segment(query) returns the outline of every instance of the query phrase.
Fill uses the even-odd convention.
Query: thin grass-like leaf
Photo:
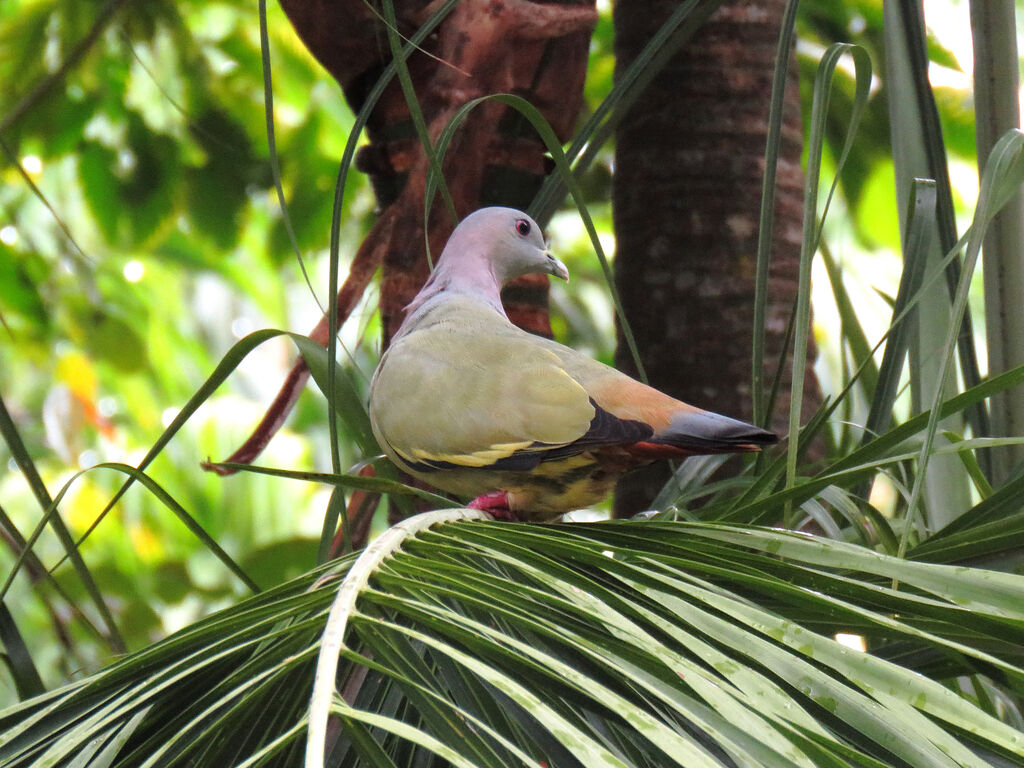
[[[980,466],[977,458],[977,454],[969,450],[957,451],[957,453],[974,485],[975,489],[983,500],[993,494],[993,489]],[[960,443],[964,442],[963,436],[947,430],[942,433],[948,443]]]
[[[378,455],[381,451],[373,434],[365,404],[348,371],[335,362],[333,377],[328,376],[328,350],[307,337],[295,335],[292,338],[309,368],[312,378],[328,400],[333,403],[335,412],[347,428],[347,434],[353,438],[364,456]],[[328,382],[333,379],[333,389],[328,389]]]
[[[836,306],[840,319],[841,335],[855,361],[866,363],[858,378],[866,399],[870,401],[877,388],[879,372],[874,360],[871,347],[856,312],[853,301],[846,289],[842,276],[842,270],[823,239],[819,244],[819,250],[828,276]]]
[[[37,502],[44,512],[38,528],[39,533],[46,524],[52,527],[85,590],[101,618],[106,629],[106,639],[115,653],[125,652],[126,647],[110,611],[69,530],[63,521],[1,397],[0,399],[0,434],[7,445],[13,459],[22,473]],[[18,569],[18,565],[9,572],[5,585],[0,591],[0,600],[4,596]],[[19,560],[19,564],[25,558],[35,538],[28,542]]]
[[[109,462],[95,465],[77,472],[69,478],[51,503],[44,516],[28,539],[25,550],[15,563],[0,590],[0,601],[7,594],[16,575],[24,563],[26,555],[32,548],[51,518],[56,515],[60,503],[77,479],[88,472],[100,469],[112,469],[127,475],[133,480],[140,483],[182,521],[189,530],[233,573],[255,593],[260,589],[244,571],[181,505],[164,489],[145,473],[132,466],[120,463]]]
[[[0,644],[4,648],[3,660],[14,683],[20,700],[24,700],[40,694],[46,690],[39,675],[31,654],[13,617],[4,601],[0,598]]]
[[[280,166],[276,143],[276,137],[274,125],[274,110],[273,91],[269,44],[269,37],[266,13],[266,0],[258,0],[258,8],[260,43],[260,50],[263,80],[264,108],[269,156],[272,175],[284,226],[304,279],[312,297],[321,311],[325,311],[317,295],[307,272],[306,266],[296,237],[286,201],[281,179]]]
[[[759,220],[753,313],[752,380],[753,423],[763,428],[767,427],[769,419],[764,381],[764,349],[770,265],[774,226],[774,210],[777,166],[781,143],[781,129],[784,113],[784,98],[795,34],[796,11],[800,0],[788,0],[780,25],[780,34],[775,59],[768,117],[765,156],[765,172],[763,177]],[[783,348],[788,350],[788,342]]]
[[[401,36],[398,32],[393,0],[383,0],[382,4],[383,16],[392,58],[396,65],[396,71],[406,104],[418,139],[428,161],[429,171],[437,180],[437,184],[448,213],[453,222],[458,222],[458,216],[450,193],[444,180],[441,164],[441,160],[431,139],[407,64],[402,54]],[[431,261],[429,238],[430,197],[424,208],[424,241],[428,262]]]
[[[143,472],[198,409],[230,375],[249,353],[264,342],[286,332],[270,329],[265,329],[250,334],[237,342],[224,356],[207,379],[182,408],[153,444],[136,468],[139,472]],[[134,483],[135,477],[129,476],[77,542],[79,548]]]
[[[339,166],[334,195],[329,250],[328,340],[327,357],[331,364],[327,366],[327,386],[325,391],[334,392],[335,386],[338,334],[337,298],[339,287],[339,262],[341,217],[345,185],[361,135],[379,99],[399,68],[418,46],[441,22],[454,7],[458,0],[445,0],[409,39],[408,43],[389,62],[366,97],[353,124]],[[332,398],[328,398],[328,426],[332,472],[341,475],[341,463],[338,439],[336,407]]]
[[[908,88],[892,89],[893,131],[901,133],[905,142],[917,145],[913,152],[922,152],[925,166],[914,171],[912,175],[925,176],[936,181],[937,201],[936,211],[938,242],[942,252],[949,252],[957,241],[955,214],[944,141],[937,107],[929,80],[927,42],[922,6],[911,0],[898,0],[885,9],[885,40],[889,70],[886,74],[890,83],[906,83]],[[961,374],[968,389],[981,380],[974,344],[973,324],[968,313],[963,320],[957,342]],[[966,411],[966,415],[975,434],[990,434],[988,411],[982,403]],[[962,279],[960,262],[954,260],[946,266],[946,283],[950,299],[954,299],[958,284]],[[894,151],[898,165],[907,159],[907,144],[896,141],[894,136]],[[904,110],[899,104],[904,99],[912,105],[913,112]]]
[[[0,528],[17,558],[24,557],[24,565],[31,574],[31,583],[35,586],[44,582],[64,601],[76,619],[80,621],[91,633],[94,637],[102,641],[103,634],[90,617],[71,596],[63,585],[55,579],[39,558],[28,546],[26,540],[5,510],[0,505]],[[55,616],[55,620],[60,621],[54,608],[49,609]]]
[[[1002,137],[993,150],[983,175],[981,188],[965,256],[961,278],[952,307],[951,322],[944,347],[940,367],[940,385],[936,388],[918,462],[918,471],[908,508],[908,520],[914,520],[923,489],[923,483],[937,430],[943,390],[942,384],[950,374],[952,357],[955,351],[968,298],[970,283],[979,254],[985,229],[998,209],[992,205],[997,198],[996,191],[1012,178],[1019,185],[1024,178],[1024,132],[1012,131]],[[904,530],[900,543],[899,556],[906,552],[910,528],[909,524]]]
[[[624,72],[617,76],[612,91],[606,96],[581,128],[565,153],[569,163],[574,165],[574,179],[578,179],[586,170],[610,138],[635,101],[642,96],[646,87],[672,57],[722,4],[723,0],[683,0]],[[541,225],[545,225],[571,187],[568,175],[560,173],[548,176],[529,209]]]
[[[9,162],[16,170],[35,197],[42,203],[58,226],[67,241],[71,246],[70,252],[76,263],[83,265],[92,264],[93,260],[85,252],[74,237],[66,223],[34,181],[31,176],[24,168],[16,154],[2,137],[0,139],[0,150]],[[95,299],[95,292],[89,297]]]
[[[375,493],[417,497],[441,507],[453,507],[456,503],[444,497],[426,490],[406,485],[394,480],[383,477],[364,476],[359,474],[339,474],[289,470],[279,468],[245,464],[223,463],[211,466],[221,466],[239,471],[324,484],[342,488],[349,488]]]
[[[346,506],[346,500],[343,487],[339,485],[332,492],[322,524],[316,562],[319,566],[328,560],[332,543],[340,520],[342,527],[342,533],[344,541],[342,554],[347,554],[352,551],[352,536],[350,528],[351,524],[348,518]]]
[[[934,181],[915,179],[912,184],[909,209],[906,219],[906,235],[903,247],[903,267],[884,353],[878,376],[878,384],[872,391],[863,444],[869,435],[885,431],[891,422],[893,405],[897,395],[910,336],[911,325],[907,313],[911,297],[919,294],[926,266],[928,252],[931,244],[930,236],[935,224],[936,191]]]
[[[801,411],[803,403],[803,388],[810,323],[810,283],[811,261],[816,250],[821,228],[818,220],[817,205],[822,147],[833,72],[840,57],[847,52],[853,57],[856,75],[856,92],[845,141],[836,164],[836,174],[825,205],[825,214],[838,182],[838,176],[848,154],[867,99],[871,77],[871,63],[866,51],[858,47],[845,44],[835,44],[828,49],[823,57],[815,80],[811,122],[808,141],[808,163],[805,186],[803,231],[797,299],[789,422],[786,482],[790,488],[796,480],[798,444],[794,438],[799,432]]]

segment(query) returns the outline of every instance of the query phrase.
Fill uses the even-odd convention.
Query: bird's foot
[[[519,517],[510,509],[508,494],[504,491],[497,491],[480,495],[467,504],[468,508],[487,512],[496,520],[512,522],[519,522]]]

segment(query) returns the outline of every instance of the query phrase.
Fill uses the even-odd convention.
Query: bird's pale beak
[[[558,277],[568,282],[569,280],[569,271],[564,263],[546,250],[545,253],[548,259],[549,273],[554,276]]]

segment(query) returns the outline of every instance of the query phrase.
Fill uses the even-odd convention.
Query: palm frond
[[[83,681],[0,713],[0,765],[67,764],[90,745],[111,744],[110,765],[293,765],[302,753],[309,688],[328,607],[350,576],[366,584],[355,589],[327,732],[327,765],[354,765],[879,766],[1024,765],[1021,734],[959,691],[958,676],[979,675],[996,691],[1019,691],[1024,683],[1024,576],[897,559],[851,544],[763,528],[654,520],[544,526],[455,521],[415,531],[368,572],[356,573],[352,556],[229,608]],[[866,653],[837,643],[837,632],[862,637]]]

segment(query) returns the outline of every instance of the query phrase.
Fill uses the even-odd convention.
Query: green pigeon
[[[659,459],[704,454],[755,451],[778,440],[776,435],[746,423],[686,404],[557,342],[527,333],[509,322],[499,297],[503,284],[528,273],[549,274],[568,280],[568,268],[548,251],[540,228],[527,214],[514,209],[491,206],[467,216],[452,233],[430,278],[407,308],[406,317],[381,360],[371,382],[369,412],[373,431],[383,450],[398,467],[431,486],[472,501],[469,505],[502,519],[540,521],[601,502],[624,473]]]

